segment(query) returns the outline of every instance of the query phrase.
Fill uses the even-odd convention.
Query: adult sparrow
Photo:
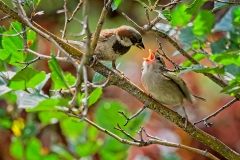
[[[164,61],[162,57],[161,58],[159,54],[153,53],[150,49],[149,52],[149,56],[148,58],[144,58],[142,74],[141,80],[142,84],[144,87],[149,93],[154,98],[162,104],[174,106],[179,105],[182,107],[185,115],[185,126],[186,128],[188,117],[185,110],[183,103],[185,99],[191,103],[193,103],[194,99],[194,95],[192,95],[189,89],[186,84],[181,78],[174,74],[169,72],[166,68],[165,62]],[[196,96],[197,98],[202,99],[204,98],[201,98]]]
[[[142,37],[140,33],[132,27],[124,25],[118,28],[112,29],[106,29],[101,31],[95,51],[94,50],[94,55],[95,55],[97,59],[105,61],[112,61],[112,68],[122,74],[123,74],[121,71],[116,68],[115,62],[117,58],[123,55],[128,52],[131,47],[132,46],[136,46],[141,49],[145,49],[144,45],[142,41]],[[67,40],[67,42],[74,46],[83,52],[87,51],[86,50],[86,38],[85,38],[81,41],[79,41]]]

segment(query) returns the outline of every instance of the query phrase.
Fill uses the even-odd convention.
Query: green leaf
[[[120,132],[116,132],[116,131],[114,128],[118,123],[123,124],[125,123],[125,118],[119,114],[118,113],[119,110],[126,112],[126,109],[124,105],[116,101],[101,101],[97,109],[96,114],[96,123],[100,125],[101,127],[106,128],[106,129],[116,133],[122,135]]]
[[[88,99],[88,105],[90,106],[97,102],[97,101],[100,97],[102,94],[102,88],[98,87],[100,88],[96,88],[90,95]]]
[[[205,10],[201,10],[198,14],[193,23],[193,33],[196,35],[203,35],[208,34],[210,33],[214,23],[214,15],[209,11]]]
[[[72,86],[75,82],[76,81],[76,77],[75,77],[70,73],[65,73],[67,74],[63,74],[65,82],[69,85],[67,86]],[[62,88],[66,89],[66,86],[63,86],[63,83],[59,83],[59,81],[56,82],[58,83],[54,83],[54,88],[57,89],[62,89]]]
[[[57,111],[43,111],[39,113],[38,112],[38,117],[41,122],[41,124],[46,125],[54,123],[57,123],[58,121],[68,117],[67,115],[61,112]]]
[[[189,14],[194,15],[206,1],[207,0],[193,0],[188,4],[188,8],[186,9],[186,13]]]
[[[38,103],[46,99],[48,97],[38,94],[40,93],[35,93],[31,94],[27,92],[23,91],[19,91],[15,92],[17,93],[17,102],[18,108],[32,108],[36,106],[37,106]]]
[[[192,53],[192,58],[196,59],[195,60],[199,62],[201,60],[207,57],[205,56],[207,55],[200,53],[194,53],[193,55]],[[193,64],[188,60],[186,60],[182,65],[182,67],[189,67]]]
[[[120,110],[126,113],[127,116],[129,116],[125,107],[120,103],[116,101],[101,101],[97,109],[96,114],[96,123],[100,126],[110,131],[123,138],[129,139],[125,135],[120,132],[117,131],[113,128],[118,124],[122,126],[122,127],[125,131],[133,136],[136,134],[136,130],[138,130],[141,125],[142,122],[146,121],[149,116],[149,111],[145,110],[139,115],[131,121],[129,122],[127,126],[123,126],[121,125],[125,124],[126,120],[122,115],[118,114],[119,109]],[[111,137],[106,137],[105,144],[101,147],[100,154],[102,159],[113,159],[110,157],[114,157],[114,159],[126,159],[127,154],[126,150],[130,147],[120,143],[115,139]]]
[[[194,71],[200,73],[204,73],[219,74],[224,74],[224,67],[220,68],[219,67],[211,68],[200,65],[194,65],[190,68],[185,69],[178,73],[178,75],[191,71]]]
[[[33,88],[44,80],[46,76],[46,74],[45,72],[41,72],[28,67],[23,70],[16,73],[9,82],[8,85],[8,87],[14,90],[24,90],[28,88]]]
[[[187,44],[189,47],[189,44],[193,44],[191,43],[196,42],[196,38],[197,38],[202,41],[205,41],[205,36],[202,36],[194,35],[193,30],[193,26],[189,26],[191,27],[184,27],[184,28],[180,30],[179,39],[180,39],[180,43],[186,46]]]
[[[11,88],[7,87],[7,84],[9,81],[16,73],[11,71],[6,71],[8,72],[0,72],[0,96],[5,94],[6,93],[7,93],[12,90]]]
[[[15,105],[17,101],[17,96],[15,92],[11,91],[4,94],[5,95],[0,96],[0,98],[2,98],[7,101],[8,104]]]
[[[68,85],[65,79],[62,71],[57,60],[56,59],[56,58],[52,53],[52,57],[50,61],[48,62],[49,66],[49,67],[51,71],[52,72],[51,77],[53,81],[55,86],[54,88],[55,90],[63,88],[63,89],[67,89],[68,87]]]
[[[86,128],[86,123],[83,121],[79,121],[79,119],[71,117],[69,118],[67,118],[60,122],[60,126],[62,131],[63,131],[64,135],[68,137],[69,139],[74,138],[75,138],[81,135],[82,131]]]
[[[70,160],[76,159],[69,153],[69,152],[65,150],[63,146],[57,145],[52,145],[51,148],[52,152],[56,153],[57,155],[61,157],[61,159]]]
[[[52,99],[46,99],[42,101],[39,103],[38,104],[36,107],[32,108],[27,108],[26,111],[29,112],[41,111],[54,110],[58,110],[64,107],[68,106],[68,100],[66,99],[54,99],[50,98]]]
[[[95,141],[98,137],[98,131],[95,127],[91,126],[89,126],[88,129],[88,139],[91,141]]]
[[[179,39],[181,44],[184,44],[184,46],[189,45],[190,42],[190,44],[196,39],[195,36],[192,31],[193,27],[192,26],[190,27],[186,27],[180,30]]]
[[[234,23],[232,24],[238,27],[240,27],[240,9],[239,8],[233,11],[234,17],[234,19],[232,23]]]
[[[240,44],[239,46],[240,42],[240,35],[239,37],[240,32],[238,33],[234,32],[230,32],[230,37],[229,42],[230,40],[230,45],[226,46],[229,48],[226,48],[230,51],[229,52],[235,53],[239,52],[240,48]]]
[[[215,24],[213,30],[212,28],[212,32],[223,31],[233,31],[234,29],[232,22],[233,22],[233,17],[232,13],[234,9],[234,7],[230,9],[229,9],[226,14],[222,17],[220,21]]]
[[[95,153],[100,149],[101,146],[98,142],[100,141],[89,141],[83,144],[79,144],[76,148],[77,154],[81,157],[85,157],[93,155]]]
[[[76,81],[76,77],[75,77],[70,73],[68,73],[64,75],[66,81],[69,86],[72,86]]]
[[[221,93],[225,93],[230,95],[233,96],[237,95],[240,91],[240,81],[239,81],[235,79],[230,82],[231,84],[230,85],[226,87],[221,90]]]
[[[45,155],[44,158],[43,156],[41,160],[60,160],[57,155],[58,154],[48,154],[50,155]]]
[[[34,87],[34,89],[36,92],[40,93],[45,84],[46,84],[50,77],[50,73],[48,73],[43,81],[39,84]]]
[[[18,49],[23,49],[23,43],[22,39],[19,35],[15,36],[7,36],[10,35],[14,35],[20,33],[18,32],[22,32],[22,28],[21,23],[17,22],[13,22],[12,24],[11,22],[11,26],[8,31],[4,32],[4,36],[1,36],[0,39],[2,38],[0,50],[0,59],[12,65],[17,66],[21,66],[23,65],[15,62],[23,62],[25,58],[25,54],[23,52],[19,52]],[[26,32],[27,36],[27,42],[30,46],[30,42],[32,43],[35,41],[36,37],[36,33],[31,30],[29,30]],[[1,30],[3,30],[2,28]]]
[[[225,7],[229,7],[233,5],[233,4],[226,3],[218,2],[215,1],[214,3],[214,7],[212,11],[213,12],[217,10]],[[229,0],[220,0],[224,2],[229,2]]]
[[[4,34],[2,33],[6,32],[6,30],[4,26],[0,26],[0,34]],[[0,49],[3,49],[2,44],[2,37],[4,36],[0,35]]]
[[[13,157],[18,159],[22,159],[24,151],[24,147],[22,142],[21,142],[20,138],[13,137],[12,142],[10,146],[10,152]]]
[[[33,123],[27,123],[24,128],[22,132],[22,138],[26,138],[27,139],[31,137],[36,136],[36,135],[38,131],[37,124]]]
[[[100,82],[106,79],[106,77],[105,77],[99,73],[97,71],[94,76],[92,81],[95,82]],[[105,66],[111,69],[112,69],[112,62],[107,62],[103,63]],[[120,64],[119,62],[116,67],[117,69],[120,65]]]
[[[15,62],[23,62],[24,58],[24,56],[23,52],[19,52],[18,49],[23,49],[23,42],[21,37],[19,36],[7,36],[10,35],[17,34],[20,32],[22,32],[22,28],[20,23],[18,22],[15,22],[11,23],[11,26],[8,31],[3,33],[4,35],[2,38],[2,48],[4,48],[0,50],[0,59],[12,65],[17,66],[21,66],[23,65]]]
[[[30,49],[31,45],[32,44],[33,44],[36,38],[36,32],[35,32],[32,30],[28,30],[27,33],[27,44]]]
[[[171,24],[173,27],[176,26],[186,26],[188,24],[192,17],[192,15],[187,14],[185,11],[187,7],[188,6],[184,4],[180,4],[172,11],[171,15],[172,13],[172,19]]]
[[[226,51],[226,46],[228,42],[229,41],[225,38],[221,38],[216,41],[210,44],[211,49],[213,54],[225,52],[223,51]]]
[[[112,138],[107,138],[107,140],[105,140],[105,144],[104,145],[101,149],[99,154],[100,154],[102,159],[107,160],[113,159],[111,158],[114,157],[114,159],[118,160],[122,160],[127,159],[127,154],[128,156],[127,150],[128,152],[129,147],[128,145],[124,145],[120,143],[116,140]]]
[[[111,3],[111,7],[113,11],[117,9],[124,0],[114,0],[112,4]]]
[[[233,65],[229,65],[225,66],[225,72],[229,73],[235,76],[237,76],[240,72],[240,67],[232,64]]]
[[[33,158],[34,156],[34,159],[39,160],[40,160],[42,156],[41,155],[41,142],[36,138],[31,138],[28,143],[26,149],[26,159],[28,160],[32,160]]]
[[[169,21],[173,20],[172,19],[171,15],[170,10],[155,10],[153,11],[157,12],[159,17],[165,20]]]
[[[211,55],[210,58],[212,61],[225,65],[234,64],[238,66],[240,66],[240,53],[236,54],[224,53],[220,54]]]
[[[126,120],[123,116],[118,113],[118,111],[122,111],[126,113],[126,115],[128,115],[127,111],[124,105],[116,101],[101,101],[96,112],[96,123],[100,125],[100,126],[109,130],[112,132],[113,132],[120,136],[123,136],[123,134],[115,130],[114,127],[118,124],[122,125],[125,124]],[[139,125],[148,118],[149,114],[150,113],[146,110],[145,109],[142,113],[131,121],[129,123],[127,126],[124,126],[124,130],[128,132],[129,133],[136,134],[135,131],[140,127],[136,124],[140,124]]]
[[[11,129],[12,125],[12,121],[9,116],[5,108],[0,108],[0,130],[3,129],[9,129],[7,130]]]

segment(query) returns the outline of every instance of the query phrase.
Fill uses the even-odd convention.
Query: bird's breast
[[[172,82],[173,81],[169,79],[164,76],[163,74],[154,72],[146,69],[142,71],[142,79],[141,77],[142,84],[144,87],[148,92],[151,95],[157,100],[161,103],[166,104],[164,105],[169,105],[173,106],[177,105],[181,105],[183,102],[184,97],[176,83]]]
[[[117,54],[122,55],[128,52],[131,46],[125,46],[121,44],[118,40],[116,40],[113,45],[112,48],[116,55]]]
[[[131,47],[126,47],[122,45],[118,42],[114,36],[110,38],[112,39],[110,40],[101,42],[101,45],[99,44],[98,43],[95,51],[94,54],[98,56],[96,57],[100,60],[104,60],[107,61],[111,60],[115,60],[127,52],[130,48]]]

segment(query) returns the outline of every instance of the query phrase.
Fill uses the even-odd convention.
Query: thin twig
[[[79,0],[79,2],[77,6],[68,20],[69,23],[74,17],[77,12],[80,8],[83,3],[83,1],[81,0]]]
[[[195,125],[201,122],[203,122],[206,127],[210,127],[214,124],[213,123],[209,123],[207,122],[210,118],[214,117],[223,110],[227,108],[233,104],[234,103],[238,101],[238,100],[239,99],[235,98],[223,106],[215,112],[205,118],[194,123],[193,124]]]
[[[184,69],[181,67],[176,63],[169,58],[166,54],[162,46],[161,42],[157,39],[156,39],[159,45],[159,49],[163,52],[161,54],[158,50],[157,52],[164,57],[171,63],[173,64],[177,72],[178,71]]]
[[[0,21],[4,20],[8,18],[11,18],[9,17],[11,16],[7,15],[5,16],[1,18],[0,17]]]
[[[92,55],[97,45],[98,40],[100,35],[101,30],[103,25],[108,12],[110,10],[112,2],[114,1],[112,0],[108,0],[107,5],[106,3],[102,10],[97,26],[93,36],[92,45],[91,43],[92,51],[91,55]]]
[[[145,134],[147,137],[161,141],[167,141],[159,138],[160,137],[153,136],[147,133],[145,129],[146,128],[142,128],[142,130]]]
[[[118,130],[123,133],[128,137],[135,142],[140,142],[140,141],[136,139],[122,129],[118,123],[116,128],[115,126],[114,129]]]
[[[118,113],[122,115],[126,120],[126,123],[123,125],[125,126],[134,118],[138,116],[143,110],[147,108],[147,107],[145,104],[142,108],[129,118],[127,117],[123,111],[118,111]]]
[[[83,73],[84,87],[85,94],[84,103],[83,102],[84,109],[82,115],[85,117],[87,115],[88,109],[88,84],[87,86],[88,82],[88,79],[86,66],[84,64],[83,69]]]
[[[61,30],[62,34],[61,38],[64,39],[65,39],[66,32],[68,21],[67,11],[68,12],[67,6],[68,0],[64,0],[64,6],[63,4],[65,19],[64,26],[62,32]],[[56,57],[59,57],[61,54],[60,50],[59,49]]]
[[[136,139],[126,132],[118,125],[118,127],[115,127],[115,128],[124,134],[133,141],[132,141],[125,139],[120,138],[120,137],[106,129],[103,128],[93,122],[87,118],[86,117],[82,119],[83,118],[79,115],[77,115],[64,111],[60,111],[71,117],[73,117],[84,120],[84,121],[93,126],[100,131],[107,134],[117,140],[121,143],[130,145],[142,147],[144,146],[148,146],[153,144],[157,144],[171,147],[180,148],[191,152],[205,156],[211,159],[212,160],[220,160],[210,153],[206,151],[201,150],[187,146],[179,144],[169,142],[165,141],[157,140],[156,138],[154,139],[150,139],[147,141],[142,140],[138,140]],[[143,132],[143,127],[142,130]]]
[[[150,25],[151,21],[150,23],[150,19],[148,9],[145,9],[145,14],[147,18],[148,25]]]
[[[15,34],[1,34],[0,32],[0,36],[6,36],[10,37],[19,36],[24,33],[25,33],[29,30],[31,29],[29,28],[27,29],[23,30],[25,31],[18,32]]]
[[[51,56],[47,56],[36,52],[28,48],[24,48],[26,49],[18,49],[18,51],[23,51],[29,53],[38,57],[39,57],[39,60],[50,60],[51,58]],[[56,59],[60,62],[70,63],[72,61],[68,61],[70,60],[66,57],[56,57]],[[17,62],[20,63],[26,63],[24,62]]]
[[[25,64],[25,66],[20,70],[23,70],[29,66],[29,65],[38,61],[39,59],[40,61],[40,57],[36,57],[36,58],[30,61],[26,62],[15,62],[21,64]]]
[[[175,6],[177,4],[182,3],[182,1],[175,1],[170,3],[169,3],[165,5],[157,5],[157,6],[162,8],[162,10],[163,10],[168,7]]]
[[[47,34],[43,31],[36,27],[34,27],[38,25],[35,24],[35,26],[31,24],[33,23],[28,19],[29,18],[25,16],[26,14],[19,0],[16,1],[18,1],[19,17],[21,17],[22,20],[25,24],[26,25],[42,36],[47,39],[54,44],[57,48],[61,50],[61,52],[65,54],[65,56],[67,56],[71,62],[76,68],[77,64],[73,58],[74,57],[72,57],[59,45],[60,44],[56,42],[55,39],[53,39],[49,34],[51,33]],[[56,40],[60,41],[57,37]]]

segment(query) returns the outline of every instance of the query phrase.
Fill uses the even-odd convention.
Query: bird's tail
[[[71,40],[67,40],[65,41],[75,47],[81,51],[84,51],[85,49],[86,44],[84,42]]]

